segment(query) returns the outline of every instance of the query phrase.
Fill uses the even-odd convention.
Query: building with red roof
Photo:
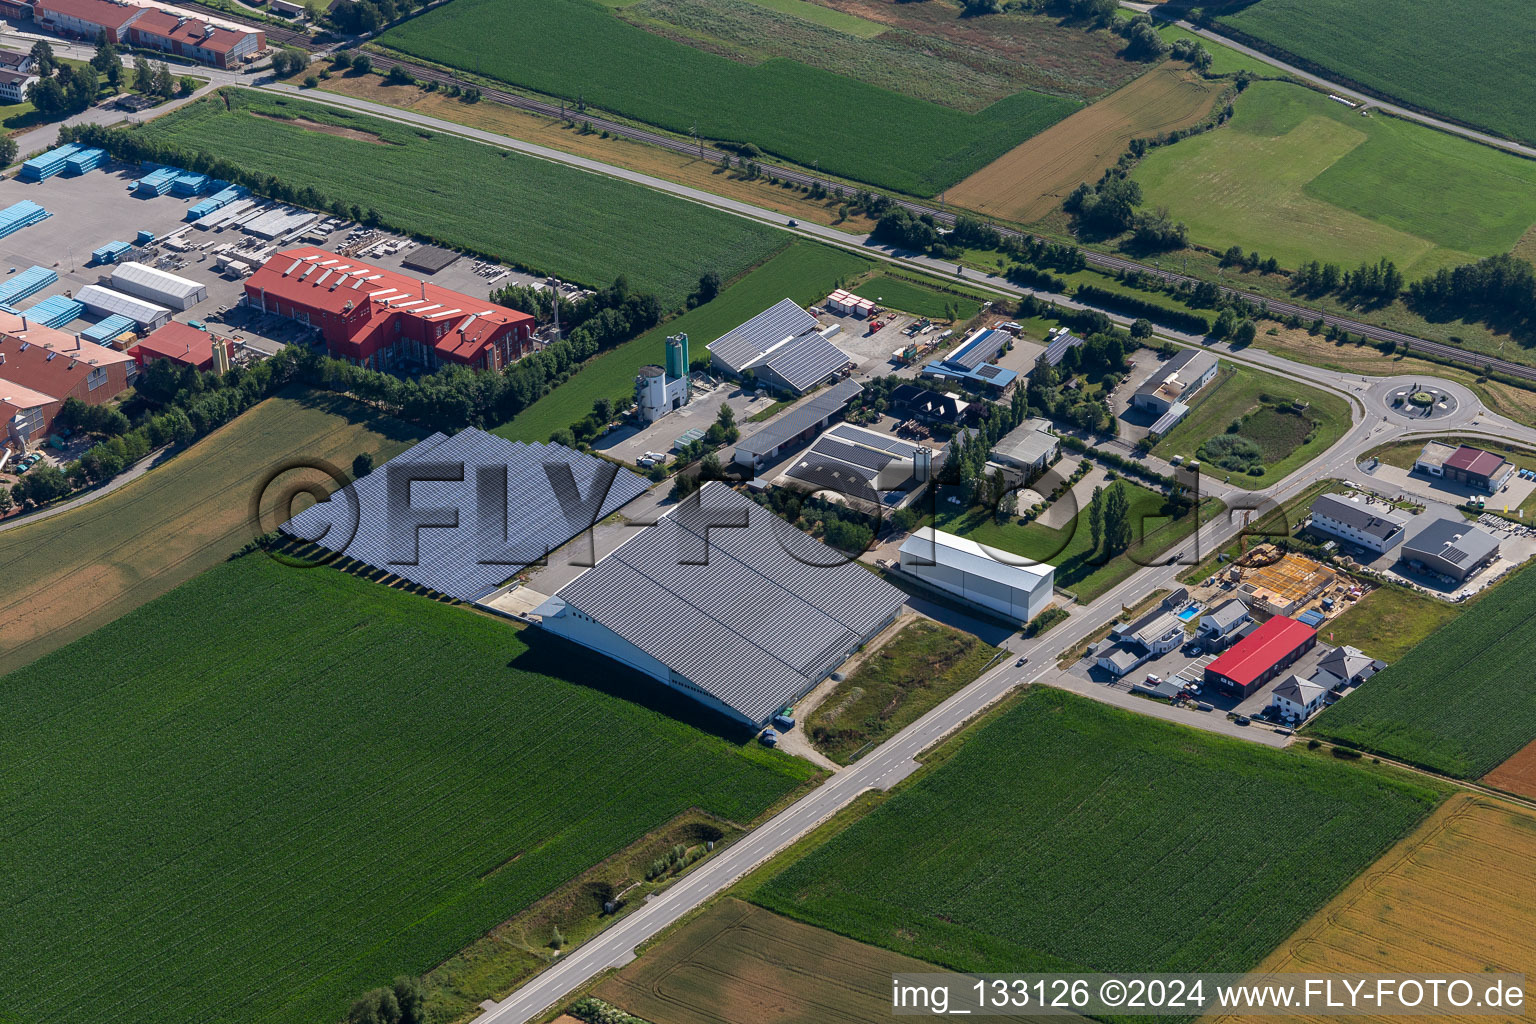
[[[1316,630],[1290,618],[1278,615],[1271,618],[1207,665],[1204,671],[1204,682],[1232,696],[1243,698],[1251,695],[1314,646],[1316,639]]]
[[[81,340],[63,331],[28,324],[18,315],[0,312],[0,415],[4,415],[0,428],[10,440],[32,441],[46,435],[52,428],[53,419],[66,399],[73,397],[88,404],[99,405],[110,401],[127,388],[138,372],[132,356]]]
[[[386,369],[404,361],[435,368],[446,363],[484,370],[500,369],[531,351],[535,321],[531,315],[391,271],[312,247],[299,247],[274,254],[245,281],[246,303],[267,312],[288,317],[317,328],[333,356],[375,369]]]
[[[191,366],[200,371],[210,371],[215,368],[214,343],[221,344],[230,360],[234,356],[234,343],[228,339],[219,339],[210,333],[176,321],[171,321],[158,329],[146,335],[127,350],[141,368],[148,362],[158,359],[166,359],[181,365]]]
[[[264,31],[225,22],[193,17],[186,13],[145,3],[113,2],[109,0],[35,0],[33,17],[44,27],[62,36],[94,41],[104,31],[113,41],[179,55],[206,64],[223,68],[238,67],[241,62],[266,47]]]
[[[128,30],[129,41],[135,45],[178,55],[206,64],[222,68],[238,67],[242,61],[265,47],[265,35],[261,30],[217,25],[204,20],[153,8],[147,10],[130,24]]]
[[[120,43],[128,41],[128,26],[145,13],[145,8],[134,5],[111,3],[106,0],[35,0],[33,17],[42,27],[66,37],[93,40],[104,31],[112,41]]]

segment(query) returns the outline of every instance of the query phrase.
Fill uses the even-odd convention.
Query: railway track
[[[739,159],[729,153],[664,134],[625,124],[585,112],[577,113],[574,106],[555,104],[491,87],[474,86],[447,72],[384,56],[374,56],[373,65],[386,71],[397,66],[405,67],[417,79],[434,81],[440,84],[479,88],[484,98],[542,116],[582,120],[594,129],[728,167]],[[1266,304],[1270,312],[1311,322],[1321,319],[1323,323],[1375,341],[1388,342],[1477,371],[1486,370],[1536,382],[1536,368],[1499,358],[1472,355],[1452,345],[1425,339],[1239,289],[1220,286],[1223,293],[1257,305]],[[1198,284],[1200,279],[1104,253],[1082,249],[1086,262],[1104,270],[1145,273],[1170,283]],[[848,187],[802,169],[773,164],[772,174],[808,188],[817,184],[838,188]],[[931,216],[940,223],[953,226],[956,215],[912,200],[891,197],[893,202],[915,214]],[[1010,228],[997,227],[1004,236],[1029,239],[1033,236]]]
[[[217,7],[192,0],[169,0],[176,6],[193,10],[227,21],[263,31],[269,40],[310,51],[315,49],[312,38],[304,33],[225,11]]]

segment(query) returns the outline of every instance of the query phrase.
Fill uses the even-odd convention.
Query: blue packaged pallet
[[[0,212],[0,237],[5,237],[16,231],[49,217],[49,212],[38,204],[29,200],[22,200]]]
[[[141,229],[137,232],[136,239],[136,243],[142,246],[153,242],[155,238],[155,233],[151,230],[145,229]]]
[[[65,170],[67,159],[83,149],[76,144],[66,144],[24,162],[18,176],[21,180],[40,181],[58,174]]]
[[[93,147],[80,150],[68,156],[65,160],[65,173],[69,175],[79,175],[95,169],[99,167],[106,162],[107,154],[104,149]]]
[[[143,195],[164,195],[170,190],[174,181],[182,173],[176,168],[162,167],[147,174],[135,183],[135,193]]]
[[[172,183],[172,193],[177,196],[188,197],[200,195],[206,189],[210,180],[207,175],[192,173],[184,173],[176,176]]]
[[[132,244],[124,241],[113,241],[93,251],[91,260],[95,264],[103,264],[116,262],[119,257],[133,248]]]
[[[46,298],[24,311],[23,315],[29,320],[47,327],[62,327],[83,315],[85,311],[84,305],[78,301],[63,295],[54,295]]]
[[[79,333],[83,339],[99,344],[107,345],[127,333],[134,331],[138,325],[133,319],[119,314],[112,314],[96,324],[86,328]]]
[[[0,306],[12,305],[57,282],[59,277],[53,269],[35,265],[7,279],[0,286]]]

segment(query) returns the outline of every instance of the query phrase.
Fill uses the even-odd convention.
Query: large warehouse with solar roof
[[[535,611],[545,629],[630,666],[742,723],[758,728],[837,669],[851,654],[894,620],[904,601],[904,593],[720,482],[711,482],[557,592]]]
[[[817,319],[791,299],[786,298],[706,346],[716,368],[737,377],[749,371],[772,387],[802,394],[840,372],[851,364],[852,358],[824,337]]]

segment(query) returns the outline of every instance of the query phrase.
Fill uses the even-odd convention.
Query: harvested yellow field
[[[1054,210],[1079,183],[1097,181],[1103,171],[1113,166],[1133,138],[1147,138],[1200,123],[1210,112],[1221,95],[1221,85],[1206,82],[1183,65],[1170,63],[1148,72],[1111,95],[1061,121],[998,158],[949,190],[946,197],[952,204],[1007,221],[1026,224],[1038,221]]]
[[[1484,796],[1463,793],[1452,797],[1412,835],[1390,851],[1262,963],[1259,972],[1425,974],[1496,972],[1536,973],[1536,854],[1536,812]],[[1437,1017],[1437,1021],[1482,1021],[1488,1017]],[[1234,1016],[1220,1019],[1227,1024],[1250,1019]],[[1372,1021],[1391,1021],[1393,1017],[1377,1016]]]

